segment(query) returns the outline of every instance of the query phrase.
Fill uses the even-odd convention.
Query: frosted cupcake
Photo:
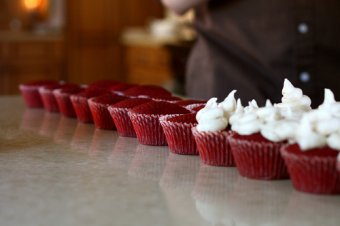
[[[268,180],[288,178],[288,173],[284,161],[281,156],[280,150],[283,145],[294,136],[294,130],[298,124],[298,120],[304,112],[309,111],[311,102],[309,98],[302,93],[301,89],[295,87],[287,80],[285,80],[282,92],[282,103],[273,105],[267,100],[266,106],[259,108],[254,100],[250,102],[248,106],[244,108],[242,105],[238,105],[235,113],[230,117],[231,128],[234,132],[230,138],[230,142],[237,167],[242,176],[254,179],[261,179]]]
[[[336,102],[333,94],[330,90],[326,89],[324,103],[316,109],[304,114],[296,130],[295,138],[297,143],[285,146],[281,151],[289,171],[294,188],[299,191],[312,193],[329,194],[340,194],[340,175],[337,171],[337,159],[340,149],[340,102]]]
[[[207,103],[204,108],[198,111],[196,118],[198,125],[192,129],[193,135],[195,139],[201,160],[204,164],[216,166],[233,166],[235,165],[230,146],[228,138],[230,134],[228,127],[228,121],[230,116],[232,115],[236,108],[236,101],[234,95],[236,91],[235,90],[230,93],[222,103],[218,104],[217,102],[217,98],[211,98]]]

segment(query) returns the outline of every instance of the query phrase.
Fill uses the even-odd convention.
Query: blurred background
[[[95,0],[0,0],[0,95],[18,94],[18,85],[27,81],[44,79],[61,80],[82,84],[105,79],[113,79],[133,83],[161,85],[178,94],[183,94],[185,64],[190,50],[195,38],[195,34],[191,27],[191,22],[194,16],[191,11],[182,17],[178,17],[166,11],[158,0]]]

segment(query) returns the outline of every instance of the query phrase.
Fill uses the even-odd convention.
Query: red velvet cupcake
[[[108,106],[123,100],[127,98],[126,97],[114,95],[115,94],[106,94],[101,96],[90,98],[88,101],[89,107],[93,117],[94,123],[96,128],[109,130],[114,129],[115,129],[115,125],[110,114],[108,110]]]
[[[26,106],[30,108],[41,108],[43,107],[43,103],[41,97],[39,93],[39,88],[46,85],[60,84],[58,82],[54,81],[33,81],[35,82],[31,82],[22,84],[19,85],[19,88],[23,96]]]
[[[286,142],[273,142],[266,139],[261,134],[257,133],[250,135],[240,135],[236,133],[232,133],[229,138],[231,148],[236,164],[238,170],[241,176],[253,179],[271,180],[278,179],[285,179],[289,178],[286,166],[282,157],[280,153],[280,149]]]
[[[88,104],[88,99],[98,96],[106,94],[109,94],[109,91],[108,91],[101,89],[92,88],[88,88],[82,92],[75,94],[71,95],[70,99],[74,108],[77,118],[80,122],[87,123],[92,123],[93,121],[93,117]]]
[[[155,97],[151,98],[152,100],[157,101],[162,101],[172,103],[176,103],[181,100],[183,100],[179,97],[173,96],[168,96],[164,97]]]
[[[100,80],[89,84],[88,87],[88,88],[103,89],[107,90],[109,91],[111,87],[117,85],[121,84],[122,83],[116,80]]]
[[[81,92],[84,91],[84,88],[79,87],[75,86],[76,87],[65,87],[58,89],[54,90],[53,93],[57,102],[60,113],[67,117],[72,117],[72,118],[76,117],[76,114],[73,106],[71,102],[70,96],[73,94],[76,94]]]
[[[284,146],[281,150],[282,155],[286,163],[294,188],[299,191],[311,193],[324,194],[340,194],[340,174],[336,172],[337,158],[339,151],[332,149],[328,147],[320,148],[314,148],[307,151],[302,151],[297,144],[290,145]]]
[[[40,87],[39,89],[39,93],[42,99],[43,105],[46,111],[51,112],[59,112],[59,107],[56,99],[53,93],[54,90],[67,87],[72,88],[79,87],[78,85],[72,84],[51,84],[53,85],[48,85]]]
[[[147,145],[151,145],[160,146],[167,145],[165,135],[159,121],[160,116],[175,114],[185,114],[190,113],[188,110],[175,104],[159,101],[161,102],[153,102],[155,101],[137,106],[131,109],[128,113],[136,133],[138,139],[140,143]]]
[[[195,126],[192,130],[193,135],[195,139],[201,160],[205,164],[215,166],[235,166],[235,164],[230,145],[229,141],[230,131],[227,130],[223,131],[218,131],[214,132],[210,131],[198,131]]]
[[[163,88],[159,86],[151,85],[139,85],[126,90],[122,93],[126,96],[131,97],[145,97],[149,98],[164,97],[172,96],[172,94],[170,92]]]
[[[187,155],[198,155],[198,151],[196,145],[195,140],[192,134],[191,129],[197,125],[195,114],[185,114],[183,115],[178,115],[162,116],[160,119],[160,123],[163,129],[170,151],[176,154]]]
[[[152,101],[152,100],[144,98],[135,98],[131,99],[127,99],[111,105],[107,108],[113,120],[119,135],[125,137],[136,137],[136,134],[129,116],[128,115],[128,110],[132,108],[139,105]]]
[[[185,106],[184,107],[189,105],[196,104],[201,104],[206,105],[204,104],[208,101],[201,100],[187,99],[186,100],[182,100],[175,103],[181,106]]]
[[[194,113],[196,113],[205,107],[205,104],[199,103],[194,104],[187,105],[184,107]],[[176,104],[178,104],[177,102]]]

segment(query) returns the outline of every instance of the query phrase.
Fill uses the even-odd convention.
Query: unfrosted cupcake
[[[218,104],[217,102],[217,98],[213,98],[208,101],[204,108],[199,111],[196,116],[197,121],[198,125],[192,129],[193,135],[195,139],[201,160],[204,164],[216,166],[233,166],[235,165],[230,146],[228,138],[230,136],[230,132],[227,127],[229,118],[236,108],[236,101],[234,95],[236,91],[232,91],[222,103]]]
[[[340,194],[340,175],[337,171],[337,157],[340,151],[340,102],[335,101],[333,93],[329,90],[325,90],[325,99],[323,104],[316,109],[304,114],[296,130],[295,138],[297,143],[285,146],[281,151],[288,168],[294,188],[299,191],[311,193],[330,194]]]
[[[66,117],[70,117],[72,118],[76,117],[76,114],[70,98],[71,95],[79,93],[85,90],[85,88],[79,87],[62,87],[64,88],[57,89],[53,91],[53,93],[57,102],[60,113],[62,114]]]
[[[301,117],[303,113],[310,110],[311,100],[306,96],[304,96],[301,90],[295,87],[287,80],[285,80],[283,91],[282,103],[274,105],[267,101],[266,106],[259,108],[255,101],[250,102],[248,106],[244,108],[240,105],[230,119],[231,127],[232,131],[234,132],[230,138],[230,142],[237,167],[242,176],[254,179],[261,179],[268,180],[288,178],[288,174],[287,169],[280,153],[280,149],[290,139],[294,136],[294,130],[297,125],[297,119]]]
[[[108,110],[108,106],[123,100],[127,98],[125,97],[112,94],[104,94],[104,95],[96,97],[91,98],[88,100],[88,104],[93,117],[94,123],[96,128],[110,130],[112,130],[116,128],[113,120]]]
[[[164,132],[170,151],[176,154],[189,155],[198,155],[198,151],[196,145],[195,140],[192,134],[192,128],[196,126],[197,124],[196,118],[196,114],[185,114],[181,115],[173,115],[163,116],[159,119]]]
[[[130,99],[127,99],[111,105],[107,108],[116,126],[117,131],[120,136],[129,137],[136,137],[136,134],[129,116],[128,115],[128,110],[132,108],[145,103],[152,101],[152,100],[144,98],[134,98]]]
[[[72,88],[79,87],[78,85],[74,84],[62,83],[64,84],[58,84],[46,85],[39,88],[39,93],[42,99],[43,105],[45,110],[49,112],[59,112],[59,107],[55,96],[53,93],[53,91],[57,89],[69,87]]]
[[[122,91],[123,95],[130,97],[143,97],[150,98],[165,97],[172,96],[172,94],[170,92],[163,88],[159,86],[151,85],[139,85],[128,89],[123,92]]]
[[[140,143],[147,145],[153,145],[160,146],[167,145],[166,138],[158,118],[162,117],[160,116],[175,114],[185,114],[190,113],[188,110],[175,104],[160,101],[158,102],[153,101],[153,102],[146,103],[135,107],[131,109],[128,113],[136,133],[138,139]]]
[[[98,96],[106,94],[109,94],[109,91],[102,89],[93,88],[89,88],[79,93],[71,95],[70,99],[74,108],[78,121],[85,123],[92,123],[93,121],[93,117],[88,104],[88,99]]]
[[[43,103],[41,97],[39,93],[39,88],[46,85],[59,84],[59,83],[55,81],[45,80],[41,80],[39,81],[34,81],[26,83],[21,84],[20,83],[19,88],[24,99],[24,101],[27,107],[32,108],[41,108],[43,107]]]

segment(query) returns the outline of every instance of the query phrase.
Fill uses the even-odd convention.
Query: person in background
[[[209,98],[215,96],[222,99],[233,89],[238,89],[237,95],[245,102],[255,98],[262,105],[267,98],[275,102],[280,101],[284,78],[288,78],[294,85],[302,89],[312,100],[314,107],[323,101],[323,88],[330,88],[339,100],[340,86],[340,0],[275,0],[271,1],[267,0],[162,0],[163,4],[178,14],[181,14],[194,7],[196,13],[194,24],[198,37],[188,62],[186,82],[187,95],[196,98]]]

